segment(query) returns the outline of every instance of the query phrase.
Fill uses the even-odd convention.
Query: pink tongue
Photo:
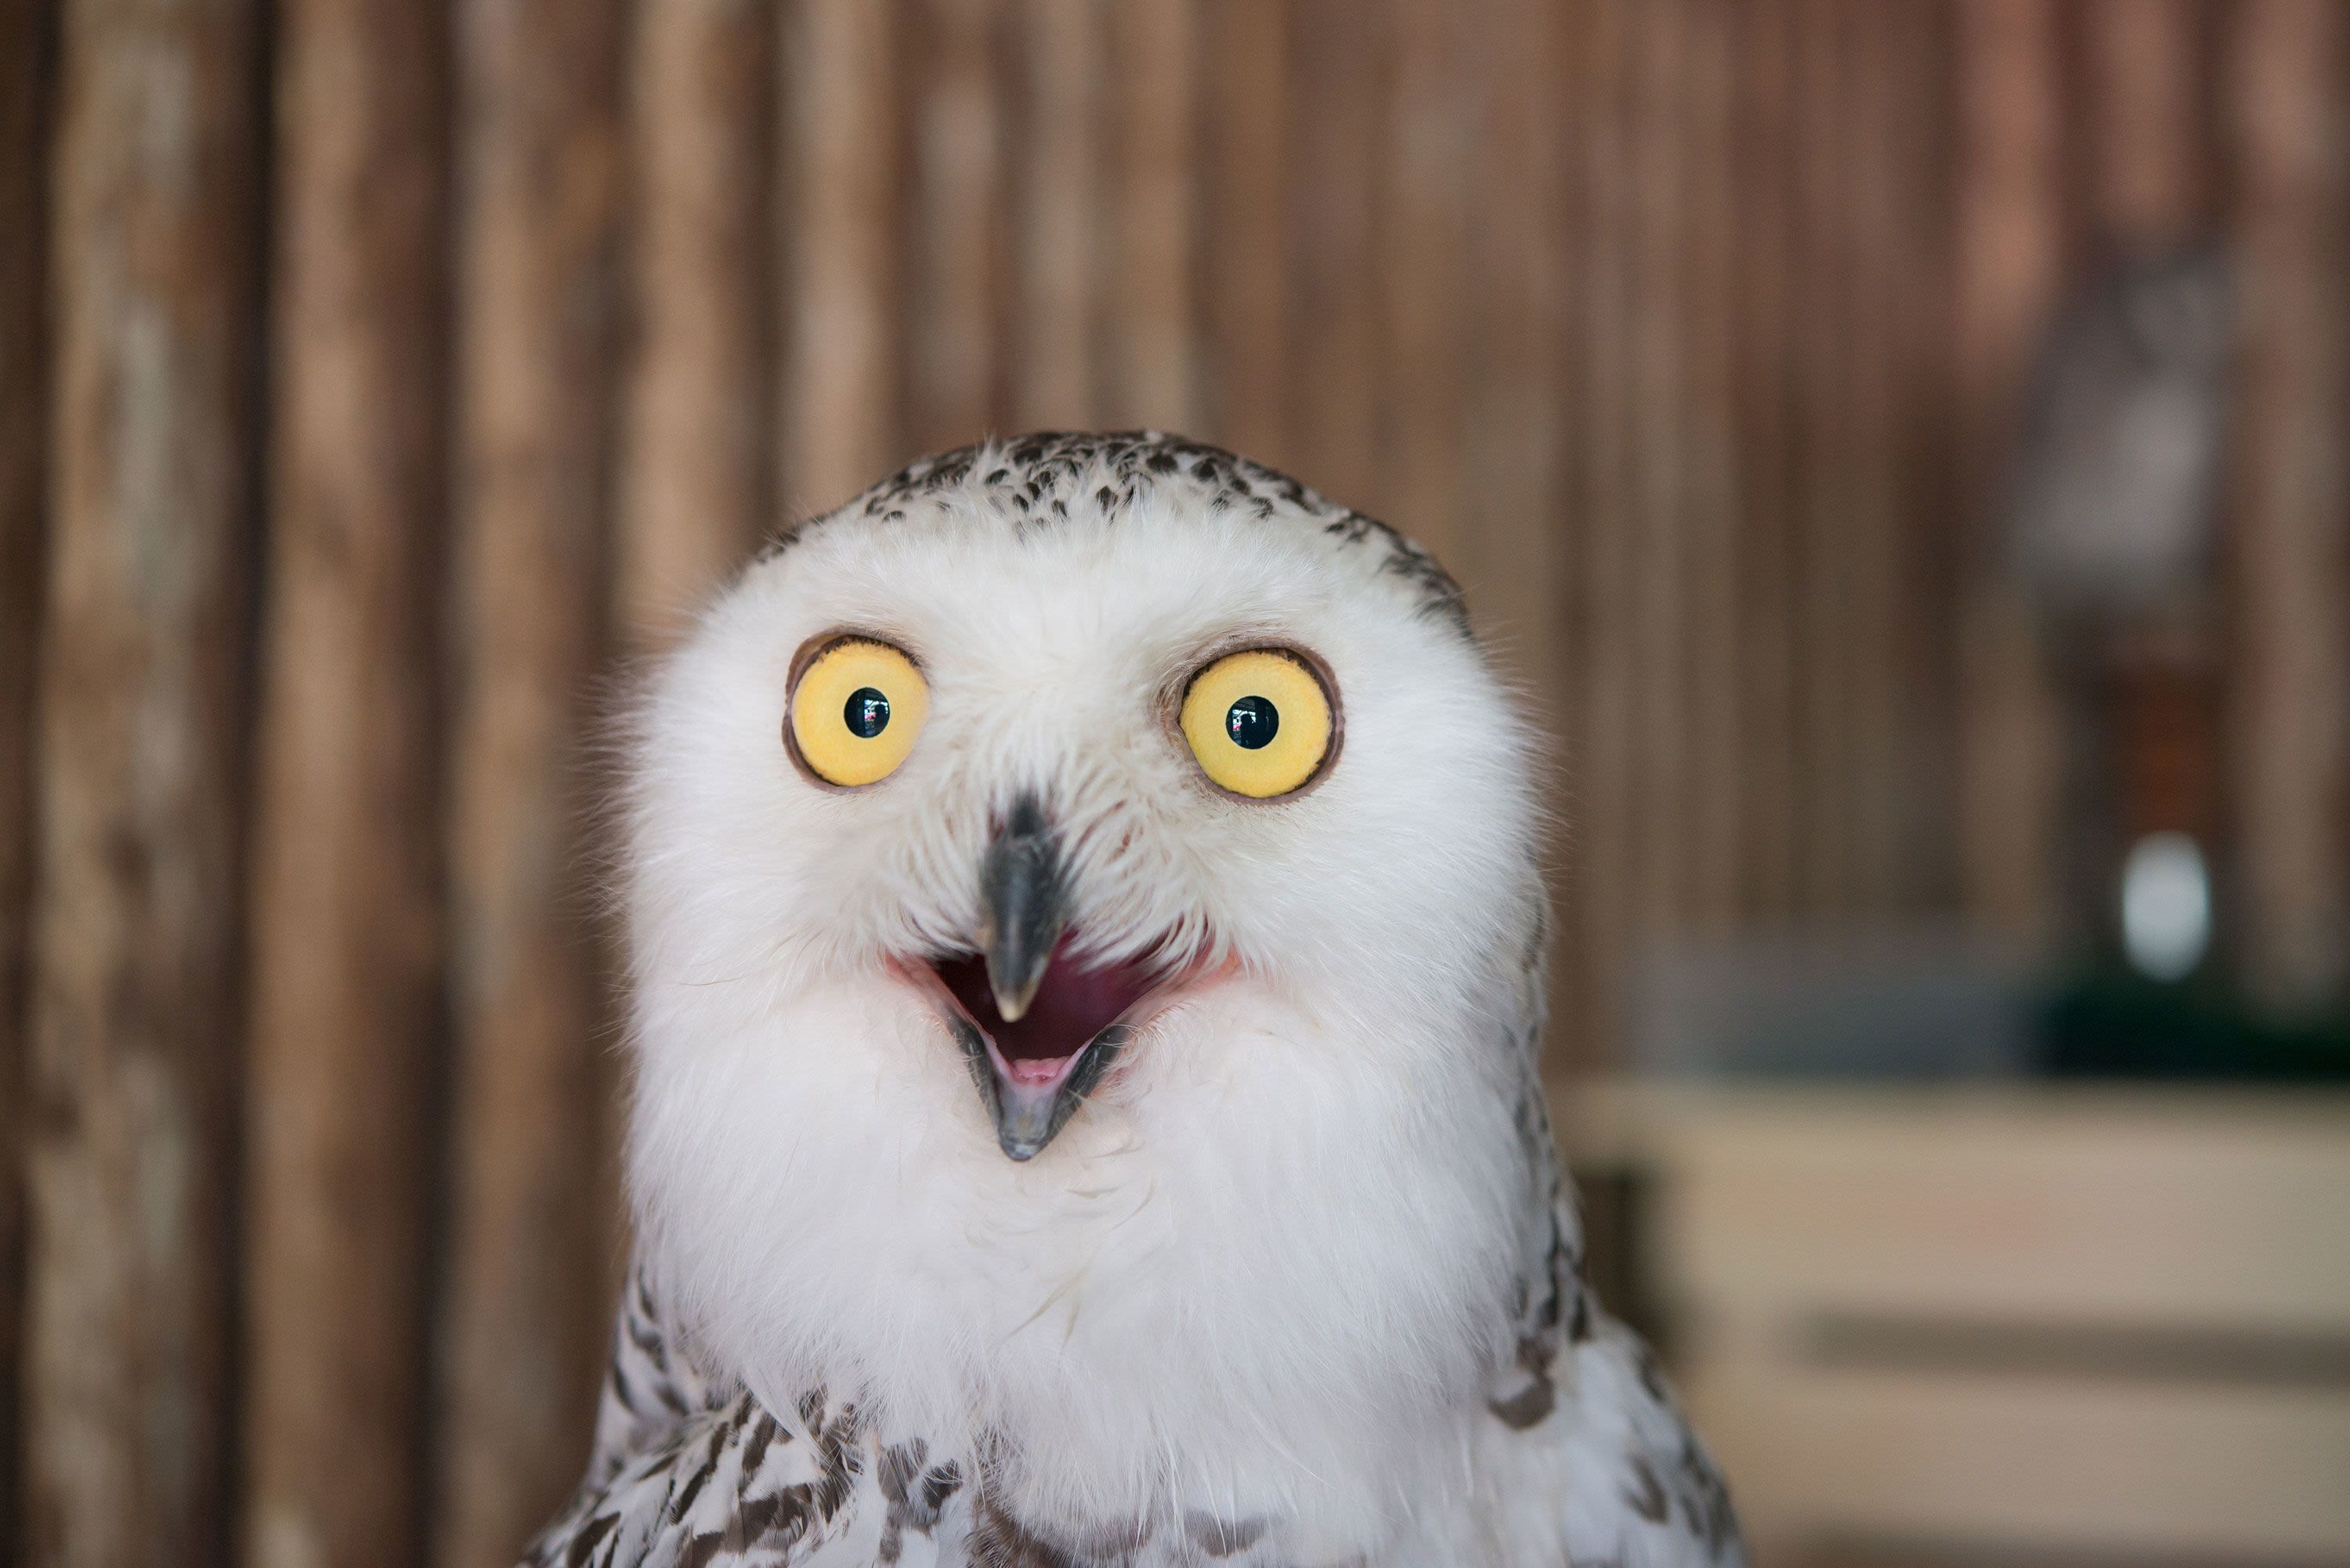
[[[1005,1022],[998,1012],[982,960],[972,956],[939,961],[934,967],[951,992],[993,1039],[1018,1082],[1044,1082],[1057,1075],[1065,1061],[1141,998],[1150,977],[1141,965],[1123,962],[1096,969],[1081,968],[1067,957],[1066,938],[1024,1014],[1016,1022]]]

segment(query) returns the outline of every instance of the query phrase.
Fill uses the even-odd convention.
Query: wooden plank
[[[1631,421],[1625,389],[1630,355],[1630,256],[1626,238],[1631,225],[1632,176],[1628,169],[1631,8],[1626,0],[1596,0],[1574,14],[1571,47],[1580,66],[1574,178],[1581,188],[1586,221],[1574,239],[1583,288],[1570,327],[1581,340],[1586,379],[1574,431],[1578,528],[1572,578],[1576,589],[1570,655],[1578,676],[1567,735],[1569,784],[1575,824],[1568,843],[1569,904],[1565,937],[1585,979],[1569,1040],[1581,1042],[1571,1054],[1580,1067],[1620,1061],[1631,881],[1636,649],[1631,639]]]
[[[27,999],[33,911],[36,678],[45,567],[47,348],[44,322],[47,171],[56,25],[55,6],[43,2],[0,8],[0,386],[15,389],[0,405],[0,1521],[21,1519],[19,1448],[24,1244],[24,1110],[27,1087]],[[0,1553],[16,1551],[20,1543],[12,1526]]]
[[[772,239],[775,16],[756,0],[665,0],[635,5],[629,60],[629,132],[631,156],[633,353],[626,375],[615,576],[617,623],[629,647],[647,650],[668,641],[720,579],[737,566],[763,531],[774,526],[771,448],[776,387]]]
[[[1953,764],[1958,746],[1960,614],[1965,579],[1956,564],[1963,514],[1953,481],[1958,460],[1952,284],[1954,182],[1952,162],[1951,3],[1889,7],[1887,81],[1891,190],[1883,258],[1892,304],[1894,507],[1898,543],[1892,570],[1903,604],[1892,633],[1906,675],[1895,692],[1900,750],[1889,784],[1898,898],[1911,910],[1952,910],[1960,906],[1959,787]]]
[[[2204,96],[2202,8],[2195,0],[2096,0],[2082,11],[2089,204],[2103,244],[2116,250],[2141,251],[2191,237],[2206,216],[2210,179],[2207,156],[2210,124]]]
[[[448,876],[455,1048],[451,1084],[449,1252],[442,1307],[433,1555],[450,1568],[507,1563],[577,1480],[608,1320],[604,1280],[617,1199],[599,1151],[607,1093],[578,871],[578,745],[603,618],[612,303],[618,265],[619,8],[596,0],[470,0],[458,13],[460,110],[455,544],[457,670],[452,730]]]
[[[1098,200],[1107,41],[1104,0],[1022,0],[1019,14],[1019,121],[1016,155],[1015,358],[1011,424],[1019,430],[1087,428],[1100,422],[1098,286],[1107,249]]]
[[[1632,651],[1634,778],[1627,823],[1634,845],[1629,898],[1619,913],[1634,933],[1627,959],[1637,963],[1673,937],[1685,915],[1683,875],[1687,854],[1690,720],[1684,681],[1689,655],[1688,341],[1679,306],[1687,264],[1689,150],[1686,144],[1690,16],[1694,0],[1650,0],[1630,13],[1632,84],[1628,130],[1632,175],[1627,395],[1630,407],[1631,457],[1624,522],[1631,563],[1628,636]]]
[[[2249,978],[2270,1001],[2286,1006],[2317,1005],[2344,981],[2350,936],[2350,540],[2342,435],[2345,423],[2345,318],[2338,284],[2346,264],[2343,78],[2345,18],[2338,7],[2312,0],[2262,0],[2230,9],[2229,95],[2235,154],[2234,232],[2250,301],[2234,460],[2230,574],[2237,643],[2230,674],[2230,836],[2236,848],[2243,962]]]
[[[785,8],[780,110],[782,253],[787,286],[785,387],[780,401],[780,516],[791,520],[828,510],[879,479],[907,456],[900,421],[899,232],[902,136],[897,109],[902,88],[896,6],[867,0],[792,0]]]
[[[1470,187],[1475,103],[1470,29],[1490,19],[1491,5],[1427,5],[1404,2],[1392,14],[1394,80],[1381,122],[1376,204],[1380,376],[1387,385],[1385,469],[1374,509],[1426,545],[1462,580],[1473,616],[1483,602],[1483,584],[1470,566],[1459,513],[1463,475],[1464,345]]]
[[[1005,115],[999,67],[1004,55],[1008,19],[1004,0],[915,0],[910,93],[912,179],[908,285],[903,305],[909,323],[905,424],[915,452],[933,452],[972,442],[995,429],[1009,385],[1001,320],[1010,237]]]
[[[1742,775],[1740,840],[1742,910],[1751,920],[1782,920],[1794,906],[1797,878],[1795,819],[1800,810],[1794,720],[1792,443],[1795,328],[1794,257],[1794,100],[1792,0],[1757,0],[1738,9],[1738,98],[1733,155],[1738,265],[1736,314],[1740,561],[1738,755]]]
[[[2158,1328],[2336,1337],[2350,1332],[2350,1236],[2329,1219],[2350,1203],[2350,1102],[2339,1095],[2194,1091],[1628,1089],[1562,1106],[1585,1157],[1634,1160],[1664,1175],[1656,1217],[1662,1282],[1675,1303],[1739,1320],[1792,1325],[1820,1314],[1967,1324]]]
[[[49,282],[54,335],[52,516],[39,687],[37,909],[28,1095],[29,1285],[25,1397],[27,1545],[32,1561],[88,1566],[220,1563],[226,1548],[233,1425],[228,1382],[243,779],[244,622],[253,539],[260,104],[257,12],[234,0],[170,10],[109,0],[78,0],[64,8]]]
[[[1493,0],[1470,41],[1471,79],[1485,88],[1475,106],[1466,161],[1460,520],[1457,568],[1471,583],[1482,635],[1543,731],[1545,806],[1563,820],[1571,810],[1560,751],[1570,674],[1562,635],[1572,586],[1567,572],[1576,521],[1565,512],[1564,462],[1570,409],[1565,326],[1571,282],[1560,70],[1567,46],[1565,18],[1544,0]],[[1556,940],[1553,941],[1554,1020],[1562,1021],[1581,1007],[1585,987]],[[1554,833],[1545,858],[1555,904],[1561,908],[1571,892],[1559,875],[1564,846]],[[1567,1057],[1575,1033],[1562,1022],[1554,1030],[1553,1066]]]
[[[408,1563],[421,1552],[432,1106],[442,981],[434,717],[443,464],[446,22],[439,13],[397,1],[295,0],[278,9],[270,507],[256,782],[245,1153],[244,1556],[272,1565]]]
[[[1840,1371],[1800,1364],[1695,1366],[1680,1381],[1692,1417],[1731,1480],[1756,1555],[1788,1561],[1825,1541],[1877,1540],[1935,1547],[1967,1560],[2336,1563],[2350,1550],[2350,1400],[2337,1390]]]
[[[1685,658],[1680,698],[1685,740],[1681,841],[1685,844],[1678,896],[1686,923],[1717,930],[1736,917],[1743,762],[1737,746],[1740,665],[1738,600],[1742,557],[1736,444],[1736,395],[1733,296],[1736,191],[1732,182],[1733,6],[1730,0],[1697,0],[1686,13],[1687,55],[1682,132],[1686,152],[1679,315],[1684,334],[1683,462]]]
[[[1203,108],[1208,209],[1212,231],[1202,274],[1210,361],[1203,370],[1207,423],[1215,440],[1278,468],[1295,469],[1287,401],[1290,382],[1287,283],[1293,270],[1288,254],[1289,131],[1294,70],[1289,44],[1295,29],[1290,0],[1207,0]]]
[[[1903,512],[1899,476],[1905,330],[1922,303],[1909,296],[1901,191],[1924,172],[1897,162],[1904,103],[1893,6],[1847,4],[1836,18],[1844,175],[1847,188],[1839,217],[1845,360],[1842,387],[1844,455],[1834,482],[1844,496],[1835,556],[1840,566],[1838,685],[1844,696],[1850,906],[1856,912],[1889,912],[1909,905],[1911,886],[1900,827],[1903,795],[1912,785],[1906,772],[1906,722],[1914,660],[1908,635],[1915,618],[1901,560],[1918,521]]]
[[[1846,641],[1853,593],[1846,549],[1852,524],[1847,467],[1854,459],[1848,378],[1852,357],[1848,257],[1841,228],[1849,181],[1835,0],[1804,0],[1795,8],[1793,63],[1796,83],[1796,274],[1799,283],[1794,524],[1799,789],[1798,841],[1799,911],[1830,921],[1850,912],[1854,880],[1852,828],[1855,796]]]
[[[1960,628],[1960,811],[1962,893],[1969,915],[1991,930],[2027,937],[2046,933],[2054,920],[2060,762],[2054,701],[2040,662],[2028,606],[1993,573],[2001,473],[2012,441],[2030,355],[2059,287],[2064,245],[2057,39],[2051,0],[1970,0],[1954,13],[1957,88],[1955,341],[1960,456],[1956,482],[1965,519],[1958,565],[1966,586]]]
[[[1150,5],[1116,5],[1109,10],[1110,79],[1119,85],[1110,96],[1114,222],[1103,296],[1107,307],[1102,379],[1106,422],[1116,426],[1160,428],[1188,433],[1198,429],[1201,419],[1199,367],[1199,132],[1197,102],[1202,20],[1195,0],[1156,0]]]
[[[1294,472],[1304,482],[1343,504],[1377,511],[1384,480],[1378,275],[1375,192],[1390,67],[1394,0],[1293,0],[1288,55],[1294,72],[1284,142],[1291,161],[1286,248],[1292,276],[1289,300],[1291,352],[1284,379]]]

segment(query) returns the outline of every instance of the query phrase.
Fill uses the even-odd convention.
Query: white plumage
[[[587,1483],[533,1552],[546,1563],[1409,1564],[1708,1563],[1738,1558],[1726,1499],[1638,1345],[1586,1301],[1535,1075],[1541,911],[1532,743],[1432,561],[1386,528],[1213,448],[1149,435],[1032,437],[933,458],[780,541],[721,597],[650,683],[630,735],[626,904],[633,969],[630,1182],[640,1248]],[[1191,678],[1221,655],[1262,644],[1318,660],[1342,725],[1312,786],[1275,800],[1244,800],[1211,784],[1173,718]],[[795,656],[843,632],[905,650],[927,684],[928,719],[894,774],[857,789],[825,788],[784,743]],[[985,952],[995,996],[1007,991],[1003,929],[1047,902],[1039,998],[1092,971],[1159,977],[1098,1047],[1109,1067],[1081,1095],[1086,1056],[1010,1068],[980,1031],[1012,1036],[994,1011],[958,1009],[931,967]],[[1054,1132],[1004,1111],[1024,1075],[1060,1085]],[[1004,843],[1046,854],[1045,893],[1008,891]]]

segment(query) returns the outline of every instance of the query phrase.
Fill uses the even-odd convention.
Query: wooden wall
[[[2237,247],[2252,302],[2230,509],[2229,783],[2248,952],[2282,994],[2322,993],[2350,949],[2350,538],[2345,538],[2345,36],[2334,0],[0,0],[0,1520],[36,1563],[501,1563],[577,1473],[618,1259],[609,943],[582,883],[583,733],[615,660],[657,649],[697,595],[776,520],[831,504],[908,457],[994,429],[1152,422],[1223,441],[1394,521],[1439,549],[1560,745],[1556,1061],[1606,1062],[1627,963],[1678,932],[1952,909],[2024,933],[2044,925],[2051,873],[2053,713],[2021,609],[1988,570],[1982,524],[2029,340],[2064,284],[2126,247],[2212,232]]]

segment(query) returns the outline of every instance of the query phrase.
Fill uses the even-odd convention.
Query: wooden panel
[[[2343,142],[2345,15],[2322,0],[2266,0],[2230,9],[2237,196],[2232,221],[2241,249],[2248,313],[2230,532],[2237,654],[2233,674],[2230,833],[2241,857],[2240,915],[2250,976],[2272,1002],[2305,1008],[2338,993],[2350,964],[2350,500],[2342,450],[2350,353],[2341,282],[2350,257]]]
[[[26,1337],[26,1515],[32,1560],[93,1567],[222,1560],[229,1513],[231,1258],[243,771],[254,483],[260,94],[258,13],[232,0],[166,10],[120,0],[78,0],[64,9],[54,190],[52,519],[40,678],[38,909],[28,1087],[30,1272]]]
[[[1679,703],[1689,734],[1679,836],[1688,850],[1680,864],[1677,897],[1690,925],[1716,929],[1732,919],[1737,905],[1742,760],[1738,752],[1738,581],[1743,566],[1735,443],[1735,335],[1731,328],[1735,234],[1731,133],[1733,84],[1733,10],[1728,0],[1698,0],[1688,9],[1684,100],[1679,115],[1687,149],[1679,299],[1674,307],[1687,332],[1683,453],[1685,652]]]
[[[1630,5],[1604,0],[1575,15],[1571,42],[1582,90],[1574,95],[1575,143],[1569,176],[1577,184],[1586,222],[1575,237],[1582,288],[1569,317],[1586,381],[1573,429],[1576,525],[1571,549],[1573,593],[1569,651],[1575,680],[1565,738],[1572,832],[1568,842],[1566,944],[1577,956],[1583,982],[1572,988],[1579,1011],[1567,1023],[1573,1055],[1586,1062],[1610,1059],[1617,1050],[1628,954],[1626,923],[1632,903],[1630,818],[1634,795],[1635,658],[1629,637],[1631,578],[1628,482],[1631,470],[1630,418],[1623,390],[1629,363],[1629,260],[1623,239],[1630,225],[1632,175],[1627,167]]]
[[[1292,349],[1284,376],[1293,472],[1306,483],[1346,504],[1374,510],[1382,481],[1379,270],[1364,260],[1377,253],[1376,186],[1390,68],[1394,0],[1292,0],[1288,57],[1293,63],[1289,117],[1284,130],[1292,198],[1285,214]]]
[[[1969,913],[1991,929],[2028,936],[2042,934],[2052,925],[2059,762],[2055,715],[2028,612],[2014,587],[1991,577],[2000,484],[2031,349],[2057,295],[2064,241],[2055,15],[2049,0],[1970,0],[1956,8],[1957,127],[1955,379],[1960,400],[1957,477],[1967,537],[1960,556],[1961,713],[1959,738],[1962,896]]]
[[[1288,234],[1284,217],[1292,189],[1288,177],[1292,19],[1290,0],[1207,0],[1207,65],[1202,73],[1206,187],[1213,233],[1204,247],[1209,417],[1216,439],[1275,467],[1294,467],[1288,411]]]
[[[0,386],[13,389],[0,403],[0,1521],[18,1521],[21,1312],[24,1288],[23,1116],[27,1084],[26,1024],[32,923],[35,776],[35,695],[46,530],[47,344],[44,331],[47,171],[56,16],[48,3],[0,8]],[[0,1553],[16,1551],[16,1530],[9,1526]]]
[[[1671,1175],[1659,1222],[1669,1241],[1675,1295],[1742,1315],[1908,1314],[1954,1321],[2217,1325],[2284,1333],[2350,1330],[2350,1234],[2331,1218],[2350,1210],[2350,1104],[2338,1096],[1986,1091],[1657,1091],[1584,1096],[1560,1107],[1578,1158],[1652,1158]]]
[[[785,10],[780,122],[787,357],[782,404],[780,513],[793,519],[831,509],[881,476],[903,458],[899,414],[901,358],[898,302],[901,138],[896,109],[901,82],[896,6],[867,0],[791,0]]]
[[[1105,292],[1106,314],[1103,422],[1118,427],[1152,427],[1189,433],[1199,427],[1197,184],[1200,139],[1195,112],[1201,20],[1194,0],[1156,0],[1150,5],[1114,5],[1109,12],[1110,146],[1116,151],[1107,188],[1114,222]]]
[[[1495,649],[1502,670],[1532,708],[1546,739],[1556,740],[1566,714],[1561,694],[1568,671],[1563,636],[1573,520],[1565,512],[1564,445],[1570,411],[1565,328],[1568,303],[1565,114],[1556,88],[1566,44],[1563,17],[1544,0],[1496,0],[1471,41],[1473,78],[1490,84],[1471,119],[1473,184],[1465,195],[1465,267],[1459,541],[1452,564],[1468,587],[1482,634]],[[1563,818],[1570,808],[1555,750],[1545,757],[1546,807]],[[1554,902],[1572,895],[1557,873],[1565,846],[1555,833],[1548,846]],[[1572,1031],[1554,1028],[1553,1065],[1574,1049]],[[1555,1017],[1581,1003],[1581,986],[1554,996]]]
[[[417,676],[435,664],[443,504],[445,18],[403,1],[296,0],[278,10],[276,214],[269,538],[257,780],[246,1137],[245,1557],[272,1568],[416,1561],[425,1491],[416,1433],[427,1386],[425,1293],[432,1072],[442,993],[436,692]]]
[[[1484,5],[1399,6],[1394,18],[1394,79],[1378,143],[1376,220],[1382,263],[1377,273],[1380,376],[1390,389],[1380,453],[1387,466],[1378,502],[1356,500],[1423,544],[1465,581],[1473,619],[1482,599],[1475,576],[1464,572],[1461,518],[1463,443],[1464,346],[1470,186],[1459,177],[1474,145],[1474,95],[1471,31],[1489,12]]]
[[[1839,1371],[1785,1365],[1693,1372],[1682,1381],[1689,1407],[1730,1480],[1759,1561],[1786,1561],[1794,1547],[1819,1541],[1876,1538],[1981,1552],[2089,1553],[2117,1560],[2339,1563],[2350,1548],[2350,1397],[2338,1388],[2303,1390]]]
[[[774,9],[754,0],[642,0],[635,7],[628,113],[634,199],[632,289],[634,354],[626,367],[615,582],[617,624],[629,647],[647,649],[663,644],[764,531],[775,526],[772,463],[776,338],[771,264],[775,66]]]
[[[994,429],[1010,383],[1003,337],[1009,222],[1006,114],[1000,67],[1009,30],[1004,0],[912,0],[910,97],[911,179],[907,231],[907,289],[902,304],[910,327],[904,417],[914,452],[933,452],[972,442]]]
[[[1741,907],[1750,919],[1783,919],[1794,897],[1799,781],[1794,712],[1797,671],[1794,616],[1794,477],[1792,460],[1795,268],[1791,193],[1796,166],[1793,0],[1757,0],[1738,9],[1738,73],[1732,160],[1737,299],[1731,327],[1736,361],[1739,478],[1737,643],[1739,659],[1738,752],[1741,773]]]
[[[472,0],[459,10],[460,183],[455,659],[447,855],[456,1056],[450,1075],[452,1214],[442,1314],[434,1558],[452,1568],[506,1563],[577,1480],[609,1319],[605,1279],[617,1203],[602,1145],[606,1095],[579,872],[579,748],[604,617],[605,457],[610,439],[611,307],[618,267],[619,8],[601,0]]]
[[[1023,0],[1017,19],[1019,130],[1015,176],[1017,221],[1013,338],[1015,360],[1012,425],[1020,430],[1083,428],[1095,421],[1100,405],[1098,287],[1107,246],[1100,199],[1101,146],[1107,48],[1105,0]]]
[[[2202,8],[2197,0],[2095,0],[2081,11],[2085,71],[2086,154],[2090,213],[2106,244],[2131,251],[2190,237],[2208,208],[2209,116],[2205,111]]]

